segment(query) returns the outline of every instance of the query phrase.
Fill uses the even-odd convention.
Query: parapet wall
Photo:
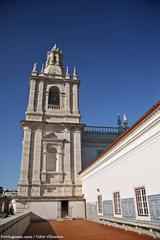
[[[2,240],[4,235],[4,239],[7,237],[5,237],[6,235],[9,240],[10,238],[8,237],[12,237],[17,236],[18,238],[23,236],[23,235],[28,227],[30,223],[30,219],[31,213],[32,212],[28,211],[27,212],[19,214],[3,219],[1,219],[0,224],[0,236]]]

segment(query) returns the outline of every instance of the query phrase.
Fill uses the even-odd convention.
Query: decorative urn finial
[[[125,113],[124,112],[123,119],[123,128],[126,130],[128,127],[128,121]]]
[[[73,72],[73,79],[76,80],[78,79],[77,70],[75,66],[74,65]]]
[[[37,63],[34,63],[32,71],[32,75],[37,75]]]
[[[69,69],[67,65],[66,70],[66,75],[65,73],[66,79],[70,79]]]

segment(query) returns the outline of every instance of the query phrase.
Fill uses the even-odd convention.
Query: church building
[[[125,116],[124,121],[124,127],[121,123],[120,117],[118,117],[118,127],[104,127],[90,126],[80,123],[79,96],[79,88],[80,82],[75,66],[71,77],[68,68],[64,71],[62,60],[63,55],[61,50],[55,44],[52,50],[48,51],[45,65],[42,65],[41,71],[38,73],[36,64],[34,64],[32,72],[29,78],[29,84],[30,88],[28,106],[25,115],[25,120],[21,121],[21,127],[23,132],[22,153],[20,176],[18,184],[18,194],[17,211],[28,210],[32,211],[33,219],[41,218],[45,219],[70,218],[85,218],[85,202],[82,190],[82,185],[79,173],[83,167],[87,165],[94,158],[108,145],[120,135],[127,127],[127,120]]]

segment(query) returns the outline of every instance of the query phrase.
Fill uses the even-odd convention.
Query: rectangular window
[[[115,192],[114,195],[114,204],[115,214],[121,215],[121,207],[120,194],[119,192]]]
[[[98,213],[102,214],[102,195],[99,195],[98,198]]]
[[[147,201],[146,192],[144,187],[139,188],[135,189],[136,197],[137,207],[138,215],[141,216],[148,216],[148,205]]]

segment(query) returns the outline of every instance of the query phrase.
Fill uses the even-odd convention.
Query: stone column
[[[28,184],[28,180],[29,166],[30,147],[31,143],[31,130],[30,128],[26,126],[27,127],[23,127],[24,135],[23,134],[22,150],[22,154],[20,175],[19,184]]]
[[[36,107],[37,112],[42,113],[43,113],[42,105],[43,99],[43,92],[44,82],[42,79],[39,83],[38,93],[37,108]]]
[[[35,79],[30,79],[30,87],[29,100],[28,105],[27,112],[33,112],[34,110],[34,105],[35,95],[36,81]]]
[[[66,112],[70,113],[71,108],[70,103],[70,83],[66,82],[66,93],[65,97],[66,95],[65,100],[65,108]]]
[[[65,148],[64,152],[65,150],[64,155],[65,159],[64,160],[64,165],[65,179],[65,183],[67,183],[71,184],[71,134],[70,129],[65,129]]]
[[[74,172],[75,180],[75,184],[81,184],[81,182],[79,174],[78,174],[81,170],[81,131],[78,129],[76,129],[74,133]]]
[[[35,130],[34,148],[33,161],[33,167],[32,182],[33,186],[35,184],[40,184],[40,174],[41,158],[41,149],[42,133],[42,129],[39,128]]]
[[[73,113],[79,113],[79,109],[78,98],[78,85],[77,84],[73,84]]]

